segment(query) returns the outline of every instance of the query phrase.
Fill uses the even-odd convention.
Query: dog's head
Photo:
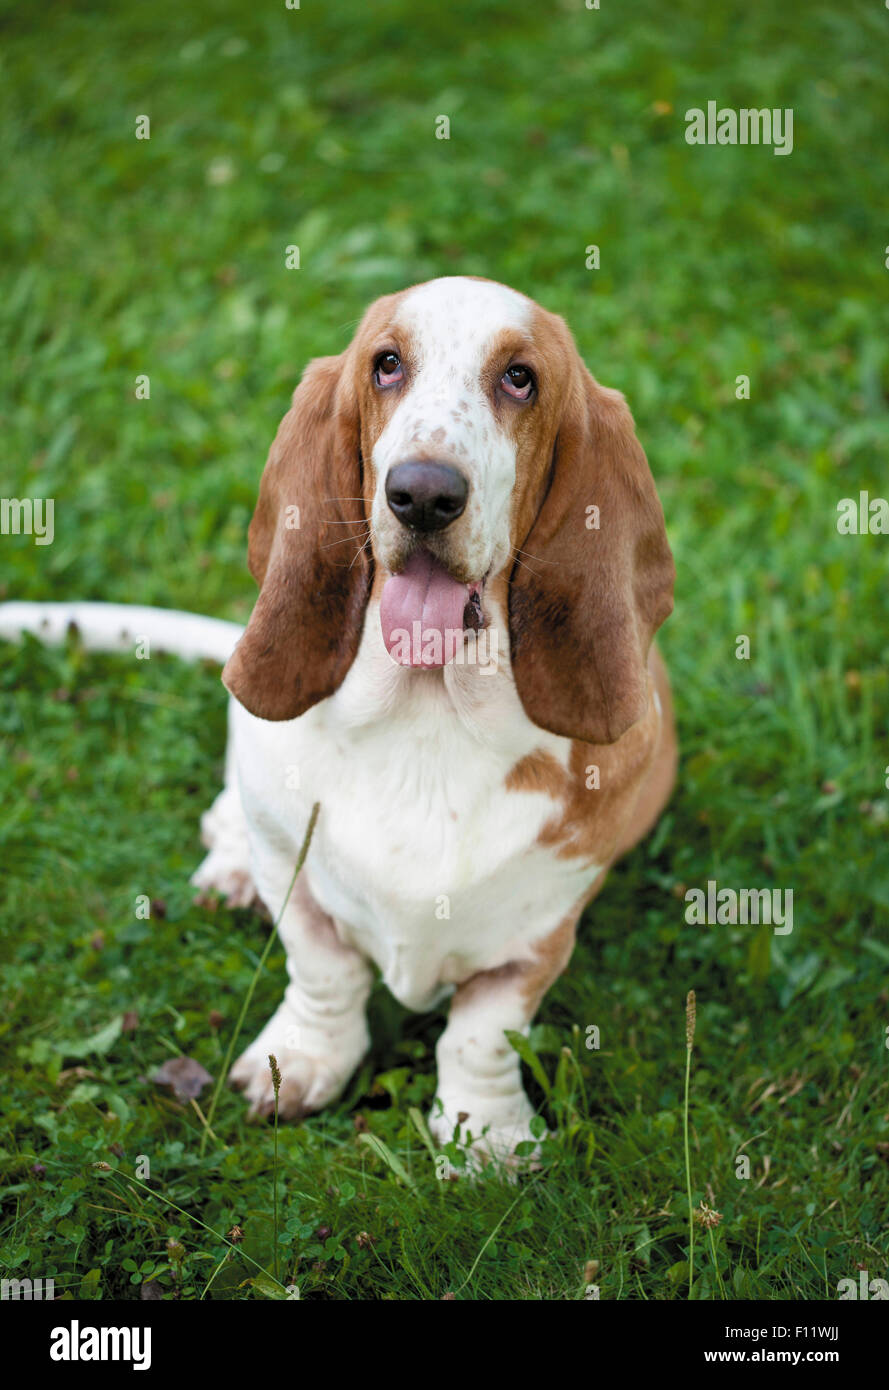
[[[428,649],[399,646],[404,631],[446,636],[486,624],[486,594],[496,582],[507,595],[511,669],[525,711],[534,724],[558,734],[600,744],[614,741],[645,711],[647,651],[653,634],[671,610],[674,569],[653,480],[621,393],[600,386],[583,366],[565,322],[511,289],[489,281],[462,277],[434,280],[373,303],[344,353],[309,364],[271,448],[249,536],[249,566],[261,589],[247,629],[223,672],[226,685],[247,709],[264,719],[292,719],[339,688],[355,658],[376,570],[383,642],[400,663],[429,666]]]

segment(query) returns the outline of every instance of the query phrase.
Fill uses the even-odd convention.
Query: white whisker
[[[363,551],[367,549],[371,542],[373,536],[369,535],[364,544],[359,549],[349,566],[350,570]]]
[[[516,563],[524,568],[535,577],[540,578],[540,574],[532,569],[516,556],[514,556]]]
[[[341,538],[338,540],[319,547],[323,549],[333,548],[339,545],[356,540],[369,533],[363,531],[359,531],[348,537]]]
[[[558,564],[561,563],[553,560],[547,560],[542,557],[537,557],[532,555],[528,552],[514,548],[513,552],[516,557],[520,554],[525,555],[534,560],[540,563]]]

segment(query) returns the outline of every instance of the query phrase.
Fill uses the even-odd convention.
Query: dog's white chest
[[[506,778],[519,759],[542,745],[557,756],[566,756],[568,744],[533,727],[523,714],[507,676],[457,673],[470,697],[448,691],[440,673],[416,673],[401,682],[397,708],[369,721],[351,722],[374,677],[361,657],[338,695],[293,723],[269,724],[238,710],[235,721],[242,789],[248,823],[262,828],[254,843],[254,869],[262,896],[264,879],[281,879],[269,861],[269,844],[278,866],[285,850],[291,866],[312,804],[320,801],[321,811],[307,866],[309,885],[320,906],[333,918],[343,941],[374,960],[393,994],[409,1008],[426,1008],[461,979],[529,954],[531,943],[560,922],[594,878],[597,870],[568,863],[537,843],[538,834],[555,809],[549,796],[507,789]]]

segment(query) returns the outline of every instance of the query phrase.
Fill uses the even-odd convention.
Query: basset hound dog
[[[225,786],[201,823],[209,853],[192,880],[240,905],[259,897],[279,923],[289,978],[280,1007],[233,1067],[232,1078],[260,1115],[274,1106],[270,1053],[281,1069],[280,1115],[295,1119],[340,1095],[370,1046],[365,1010],[376,968],[395,997],[411,1010],[428,1010],[449,998],[448,1020],[437,1044],[438,1085],[429,1128],[442,1145],[458,1134],[474,1162],[507,1157],[530,1133],[533,1114],[506,1031],[526,1032],[546,991],[569,963],[579,919],[615,861],[654,825],[673,787],[677,750],[668,679],[651,638],[672,609],[674,567],[656,489],[624,398],[590,376],[563,320],[511,288],[480,278],[436,278],[373,303],[344,352],[309,364],[271,446],[249,532],[248,563],[260,590],[246,629],[191,615],[97,604],[0,604],[0,637],[30,629],[52,642],[74,621],[87,648],[131,650],[134,633],[181,655],[227,658],[222,677],[231,694]],[[303,870],[287,896],[315,802],[321,808]]]
[[[656,488],[623,397],[590,376],[563,320],[511,288],[483,279],[449,276],[381,298],[369,307],[346,351],[309,364],[271,447],[249,533],[249,566],[260,588],[251,617],[222,675],[232,696],[226,786],[203,822],[210,853],[194,880],[244,902],[256,893],[275,915],[284,902],[314,802],[321,808],[306,863],[279,921],[289,979],[281,1005],[231,1071],[256,1112],[274,1105],[269,1053],[281,1070],[280,1114],[294,1118],[319,1109],[341,1093],[370,1046],[365,1008],[377,968],[390,991],[410,1010],[428,1010],[449,998],[448,1020],[437,1045],[438,1092],[429,1123],[437,1143],[459,1135],[478,1157],[505,1156],[529,1136],[533,1113],[506,1030],[527,1031],[545,992],[569,963],[580,916],[615,860],[653,826],[673,787],[677,752],[668,680],[651,638],[672,609],[675,571]]]

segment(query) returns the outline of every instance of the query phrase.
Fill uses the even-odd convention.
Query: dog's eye
[[[513,364],[507,370],[501,379],[501,385],[508,395],[520,401],[527,401],[533,392],[535,383],[533,375],[530,369],[520,364]]]
[[[403,370],[400,358],[394,351],[388,351],[381,354],[376,361],[374,371],[374,376],[378,385],[385,386],[395,384],[403,379]]]

